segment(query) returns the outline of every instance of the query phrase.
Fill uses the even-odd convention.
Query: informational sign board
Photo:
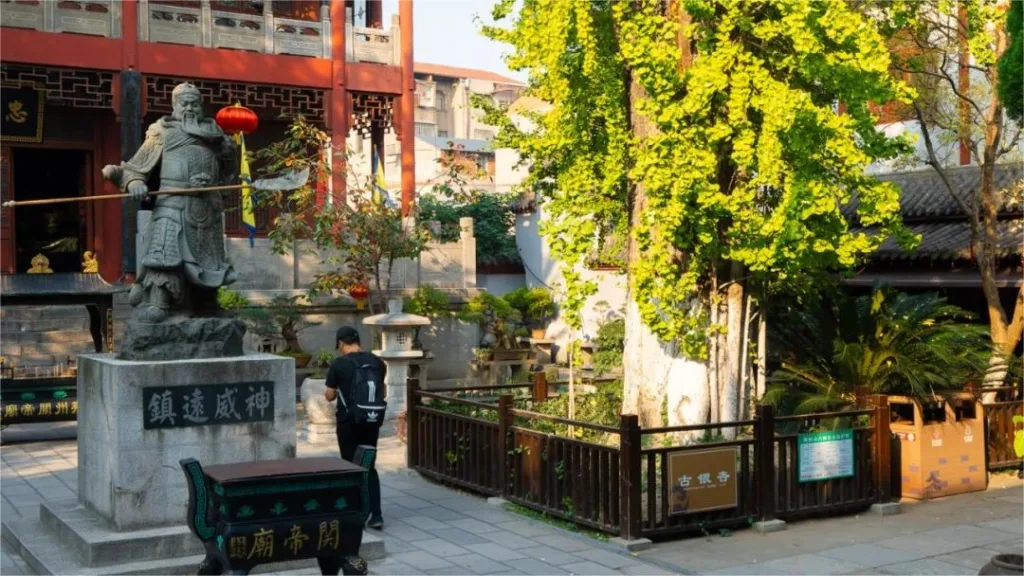
[[[143,389],[144,429],[179,428],[183,427],[247,423],[274,421],[274,383],[269,381],[208,385],[169,386],[148,387]]]
[[[738,447],[674,452],[667,455],[669,483],[668,489],[669,503],[669,514],[676,515],[731,508],[738,506],[738,486],[737,471]]]
[[[812,482],[854,476],[855,468],[853,430],[847,429],[838,431],[820,432],[798,435],[798,482]]]

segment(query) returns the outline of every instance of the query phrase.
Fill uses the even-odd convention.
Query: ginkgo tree
[[[488,109],[487,121],[500,126],[499,145],[514,148],[531,168],[523,186],[540,194],[546,218],[542,230],[554,256],[561,260],[570,298],[565,305],[579,309],[594,289],[573,272],[603,232],[629,233],[624,412],[639,414],[643,426],[658,426],[667,395],[670,424],[738,419],[750,406],[750,316],[770,294],[812,288],[826,273],[853,268],[890,236],[908,245],[915,241],[899,222],[898,189],[864,174],[866,165],[904,153],[908,142],[877,132],[869,104],[911,99],[914,92],[889,74],[890,55],[874,21],[852,4],[822,0],[716,0],[656,1],[502,0],[492,10],[496,25],[482,28],[485,35],[510,45],[509,68],[528,72],[529,94],[550,103],[549,111],[531,115],[533,130],[522,130],[498,109]],[[873,227],[874,233],[855,232],[840,210],[857,194],[856,224]]]

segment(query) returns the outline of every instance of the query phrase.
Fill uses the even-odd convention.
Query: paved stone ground
[[[640,559],[689,574],[815,574],[974,575],[996,553],[1021,553],[1024,548],[1024,487],[1013,475],[993,475],[987,491],[923,502],[904,500],[901,514],[885,517],[865,513],[860,515],[789,523],[786,531],[763,535],[747,529],[727,537],[716,536],[655,544],[653,548],[639,554]]]
[[[726,537],[716,536],[660,543],[634,556],[598,541],[488,505],[483,499],[435,485],[402,468],[402,445],[390,436],[381,440],[378,466],[381,471],[387,557],[371,563],[372,574],[766,574],[917,574],[974,575],[995,553],[1022,553],[1024,546],[1024,485],[1012,475],[994,475],[987,491],[925,502],[904,501],[902,514],[881,518],[870,514],[790,523],[786,531],[763,536],[747,529]],[[74,440],[38,441],[45,425],[7,429],[3,440],[29,441],[0,448],[0,489],[3,516],[37,514],[40,500],[73,497],[77,488],[77,446]],[[30,574],[28,566],[3,545],[1,574]],[[299,443],[299,457],[337,455],[336,446]],[[317,574],[313,569],[288,574]]]
[[[402,445],[393,436],[381,440],[378,462],[382,483],[382,505],[386,525],[380,535],[385,539],[387,557],[371,563],[371,573],[401,575],[425,574],[668,574],[666,570],[643,562],[602,542],[552,526],[526,519],[521,516],[487,504],[484,499],[435,485],[402,468]],[[1,447],[0,488],[3,516],[14,515],[21,517],[37,514],[40,500],[72,498],[77,490],[77,444],[73,439],[12,444]],[[31,574],[30,568],[3,544],[1,574]],[[299,443],[299,457],[337,455],[337,446]],[[4,440],[32,440],[36,432],[29,426],[4,431]],[[303,570],[288,574],[318,574],[317,570]]]

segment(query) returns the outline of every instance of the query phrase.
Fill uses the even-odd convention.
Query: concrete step
[[[114,565],[90,567],[83,564],[70,546],[58,536],[46,528],[38,518],[29,518],[16,520],[2,520],[2,536],[15,553],[19,554],[36,574],[121,575],[176,575],[195,574],[204,555],[195,555],[159,560],[146,560],[140,557],[125,558],[126,562]],[[318,573],[316,561],[311,559],[258,566],[252,573],[265,574],[314,569]],[[360,555],[368,561],[378,560],[385,556],[384,541],[379,537],[365,532]],[[116,533],[118,537],[131,538],[130,533]]]

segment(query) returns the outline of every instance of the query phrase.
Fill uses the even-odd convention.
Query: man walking
[[[365,445],[376,447],[386,408],[384,382],[387,367],[380,358],[371,353],[362,350],[358,331],[350,326],[343,326],[336,332],[336,346],[341,355],[332,364],[327,374],[325,397],[329,402],[338,399],[337,414],[337,436],[342,459],[352,462],[357,445]],[[375,468],[369,471],[369,492],[371,515],[367,525],[371,528],[381,529],[383,525],[381,509],[379,476]]]

